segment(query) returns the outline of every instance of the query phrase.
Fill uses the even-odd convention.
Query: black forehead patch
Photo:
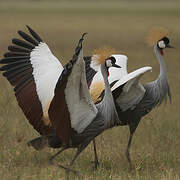
[[[165,37],[160,40],[163,40],[166,45],[169,44],[170,41],[169,40],[167,37]]]
[[[116,62],[116,59],[115,58],[111,56],[109,59],[110,59],[113,64],[117,63]]]

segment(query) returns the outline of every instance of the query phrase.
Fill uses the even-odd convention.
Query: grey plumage
[[[166,100],[167,95],[168,96],[171,103],[171,94],[168,82],[167,72],[166,65],[163,59],[162,55],[160,55],[160,52],[156,44],[154,47],[154,50],[160,65],[160,72],[159,76],[155,81],[145,84],[144,88],[145,86],[146,91],[150,91],[149,92],[147,95],[149,94],[151,97],[152,98],[151,103],[149,106],[153,107],[157,105],[159,105],[164,101],[162,100]]]
[[[120,118],[119,120],[118,116],[115,106],[114,101],[111,100],[113,100],[113,96],[112,95],[111,90],[107,77],[107,72],[103,71],[103,66],[100,68],[102,69],[101,71],[104,78],[105,88],[106,89],[104,95],[103,99],[100,103],[96,104],[96,106],[98,109],[98,110],[101,114],[102,118],[103,118],[105,123],[105,127],[108,128],[112,127],[120,123]]]
[[[154,51],[160,65],[160,73],[158,77],[155,81],[143,85],[144,90],[145,88],[145,93],[141,100],[136,102],[132,103],[132,109],[130,106],[127,110],[123,111],[120,106],[119,101],[117,101],[120,96],[122,92],[122,88],[126,85],[124,84],[113,91],[112,92],[116,106],[117,111],[120,121],[121,119],[121,124],[119,124],[120,126],[127,125],[129,126],[130,132],[129,142],[128,143],[126,152],[126,156],[130,165],[130,169],[132,166],[131,161],[129,153],[130,148],[133,135],[142,117],[149,113],[153,108],[159,105],[169,97],[170,102],[172,101],[171,98],[171,94],[168,82],[167,72],[166,65],[164,61],[163,57],[161,54],[161,50],[162,50],[157,43],[154,47]],[[96,149],[95,142],[94,140],[94,146],[96,151]],[[97,154],[95,154],[95,158],[97,158]],[[170,45],[168,44],[165,46],[167,47]]]

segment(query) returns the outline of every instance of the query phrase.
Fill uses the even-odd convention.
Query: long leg
[[[126,152],[126,156],[130,167],[130,171],[132,169],[132,165],[129,151],[130,151],[131,142],[132,142],[133,133],[131,134],[130,135],[127,147]]]
[[[93,142],[94,154],[94,170],[96,170],[99,165],[98,156],[97,156],[96,143],[94,138]]]
[[[53,163],[54,158],[64,151],[65,149],[66,151],[67,147],[63,147],[62,149],[52,156],[51,156],[49,160],[52,165]]]
[[[78,147],[78,149],[73,159],[70,163],[68,167],[69,168],[65,168],[66,170],[66,179],[69,180],[69,172],[72,171],[76,176],[77,174],[79,178],[78,172],[74,170],[71,169],[71,168],[75,161],[82,151],[86,148],[89,143],[85,143],[87,144],[84,144]]]
[[[58,164],[59,167],[65,169],[66,171],[66,179],[68,180],[69,178],[69,173],[70,171],[74,173],[76,176],[77,174],[79,178],[78,172],[72,169],[71,168],[75,161],[82,151],[86,148],[89,143],[90,142],[87,143],[82,145],[78,147],[78,149],[73,159],[70,163],[68,167],[66,167],[62,165]],[[66,149],[68,149],[66,147],[62,149],[60,150],[62,151],[57,152],[52,158],[56,157],[56,156]]]
[[[76,171],[71,169],[72,166],[79,155],[82,151],[84,149],[79,149],[79,147],[73,159],[70,163],[68,167],[67,169],[66,167],[66,179],[69,180],[69,172],[71,171],[76,175],[78,175],[78,172]]]
[[[130,168],[131,171],[132,169],[132,165],[130,155],[130,149],[133,136],[136,129],[140,121],[140,119],[137,120],[133,122],[135,123],[130,123],[129,126],[130,131],[130,135],[127,147],[126,151],[126,155]]]

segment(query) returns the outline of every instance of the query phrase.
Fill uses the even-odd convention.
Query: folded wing
[[[111,89],[113,94],[113,96],[116,102],[120,107],[122,111],[126,111],[128,109],[134,109],[139,102],[140,102],[143,97],[145,93],[145,89],[141,83],[139,81],[143,74],[144,74],[147,72],[152,70],[152,68],[150,67],[144,67],[125,75],[127,76],[123,76],[119,81],[117,81]]]

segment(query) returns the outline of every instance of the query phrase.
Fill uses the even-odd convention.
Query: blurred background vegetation
[[[67,62],[71,57],[77,41],[83,32],[89,32],[84,45],[84,55],[91,55],[93,50],[98,47],[107,46],[114,47],[118,53],[126,54],[128,57],[128,72],[144,66],[152,66],[153,72],[148,74],[143,78],[143,82],[151,81],[158,77],[159,69],[159,65],[153,53],[153,48],[148,46],[146,42],[147,33],[153,26],[163,26],[169,30],[169,37],[172,45],[177,48],[173,50],[166,50],[164,57],[166,61],[173,101],[171,105],[167,103],[156,109],[143,119],[136,132],[132,145],[131,154],[135,170],[132,174],[128,169],[128,164],[124,154],[129,134],[128,127],[118,127],[107,131],[97,138],[97,145],[100,162],[100,166],[97,172],[92,172],[93,149],[91,145],[81,155],[73,168],[79,170],[85,179],[156,179],[169,180],[180,179],[180,140],[180,114],[179,110],[180,104],[180,75],[179,71],[180,67],[180,57],[179,53],[180,41],[180,0],[151,0],[147,1],[131,0],[125,1],[111,0],[85,0],[79,1],[69,0],[65,1],[57,0],[50,1],[44,0],[0,0],[0,58],[2,58],[13,37],[18,37],[16,32],[20,29],[27,32],[25,26],[26,24],[33,28],[49,46],[54,54],[60,59],[63,64]],[[4,180],[25,179],[40,179],[44,180],[59,179],[64,179],[64,170],[49,165],[48,159],[56,150],[46,149],[41,152],[37,152],[32,149],[27,147],[26,142],[31,139],[38,136],[34,129],[29,125],[22,112],[18,106],[11,87],[5,78],[0,75],[0,174],[0,179]],[[56,159],[61,163],[65,165],[72,159],[74,151],[69,150]]]

